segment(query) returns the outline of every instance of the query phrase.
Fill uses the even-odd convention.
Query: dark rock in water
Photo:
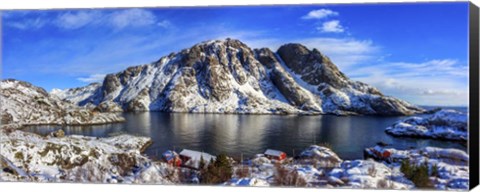
[[[50,133],[50,136],[54,137],[61,138],[65,136],[65,132],[61,129],[58,130]]]
[[[90,88],[88,92],[80,93],[71,91],[58,96],[81,105],[93,105],[98,106],[106,102],[114,102],[125,111],[205,112],[214,113],[276,113],[316,114],[321,113],[343,115],[361,114],[370,115],[409,115],[423,112],[424,110],[408,103],[392,97],[385,96],[377,89],[364,83],[350,80],[329,58],[316,49],[311,50],[300,44],[286,44],[280,47],[276,53],[267,48],[253,50],[241,41],[228,38],[224,40],[207,41],[164,57],[153,63],[128,68],[124,71],[106,76],[101,87],[96,91]],[[113,105],[100,106],[100,110],[107,109]]]
[[[4,124],[3,125],[12,123],[13,122],[13,118],[11,114],[6,113],[2,113],[1,118],[0,124]]]
[[[423,113],[428,114],[433,114],[443,109],[440,107],[436,107],[436,108],[429,110],[428,110]]]
[[[384,147],[391,145],[389,144],[388,144],[382,141],[375,143],[379,146]]]

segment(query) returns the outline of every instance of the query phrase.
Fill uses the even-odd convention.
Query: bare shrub
[[[99,182],[103,181],[102,175],[95,172],[96,168],[93,163],[88,163],[83,166],[79,167],[75,169],[66,170],[65,176],[62,178],[75,182],[87,181],[88,182]]]
[[[374,167],[373,165],[369,167],[368,170],[368,175],[373,176],[371,177],[375,177],[377,172],[377,168],[376,170],[375,165]]]
[[[247,177],[251,176],[250,175],[250,168],[248,167],[241,166],[243,167],[238,167],[235,171],[235,175],[240,178]]]
[[[319,143],[318,146],[325,147],[331,149],[334,147],[329,143],[327,142],[321,142],[323,143]]]
[[[108,159],[111,163],[112,165],[116,166],[118,170],[120,175],[125,176],[128,172],[132,171],[133,166],[137,164],[135,157],[128,155],[130,154],[116,153],[118,154],[113,154],[108,157]]]
[[[380,180],[377,183],[377,188],[384,189],[393,189],[393,183],[391,181],[384,179]]]
[[[181,174],[182,174],[180,170],[176,168],[168,168],[170,169],[166,169],[166,171],[165,178],[171,181],[173,181],[180,180]]]
[[[294,186],[299,187],[306,186],[307,184],[306,180],[298,174],[298,172],[294,170],[290,170],[279,164],[275,164],[276,172],[274,176],[274,181],[276,185],[283,186]]]

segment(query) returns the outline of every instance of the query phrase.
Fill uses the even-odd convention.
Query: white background
[[[368,2],[372,3],[381,2],[410,2],[429,1],[427,0],[339,0],[330,1],[324,0],[248,0],[237,1],[204,0],[199,1],[189,0],[177,0],[173,1],[157,0],[76,0],[78,1],[70,0],[14,0],[7,2],[0,0],[0,9],[37,9],[80,8],[124,7],[148,7],[171,6],[195,6],[218,5],[255,5],[286,4],[311,4],[334,3],[364,3]],[[261,192],[265,191],[270,192],[295,192],[340,191],[352,191],[352,189],[336,189],[298,188],[276,188],[272,187],[268,188],[254,187],[232,187],[210,186],[176,186],[154,185],[137,185],[115,184],[77,184],[51,183],[47,184],[43,183],[0,183],[0,190],[6,192],[34,191],[65,192],[84,192],[97,191],[108,192],[139,191],[143,192],[156,191],[194,191],[223,192],[239,191],[244,192]],[[354,190],[357,191],[366,191],[375,192],[383,190]],[[477,186],[473,191],[480,192],[480,187]],[[479,5],[478,0],[472,0],[475,4]],[[437,2],[449,0],[433,0]]]

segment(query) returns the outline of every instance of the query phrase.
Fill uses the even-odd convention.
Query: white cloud
[[[77,29],[87,25],[93,22],[99,22],[98,18],[102,17],[101,13],[97,11],[79,11],[75,12],[70,12],[63,14],[59,15],[56,19],[55,23],[58,27],[66,29]]]
[[[341,33],[345,31],[344,27],[341,25],[339,20],[333,20],[329,21],[323,22],[321,26],[317,26],[316,29],[319,31],[326,33]],[[333,16],[338,16],[339,14],[340,13],[327,9],[317,9],[319,10],[314,10],[309,12],[308,14],[303,16],[302,19],[315,19],[319,20],[320,19],[324,19]]]
[[[344,29],[342,25],[341,25],[339,20],[331,20],[333,21],[328,21],[323,23],[322,26],[317,27],[317,30],[328,33],[329,32],[335,33],[339,33],[344,32]]]
[[[313,38],[291,39],[290,40],[271,38],[258,38],[263,35],[258,32],[253,32],[248,35],[244,35],[239,38],[234,36],[248,45],[252,48],[260,48],[267,47],[274,51],[275,51],[282,45],[286,43],[299,43],[304,45],[311,49],[315,48],[327,56],[343,71],[355,71],[357,66],[366,63],[370,63],[377,59],[381,48],[370,40],[361,40],[353,38]]]
[[[338,12],[333,11],[328,9],[321,9],[317,10],[313,10],[311,11],[306,15],[301,18],[303,19],[319,19],[326,18],[330,16],[335,16],[339,15]]]
[[[364,66],[359,66],[356,70],[352,70],[348,73],[352,78],[372,85],[378,88],[386,95],[392,95],[420,105],[468,105],[468,68],[456,60],[452,59],[436,59],[418,63],[406,62],[398,62],[382,63],[374,65]]]
[[[37,16],[33,18],[26,18],[27,14],[17,14],[12,16],[12,14],[7,14],[4,18],[10,18],[14,16],[16,17],[15,21],[10,21],[6,22],[7,25],[15,28],[24,30],[27,29],[37,29],[45,26],[49,24],[63,29],[71,30],[78,29],[90,25],[111,27],[117,29],[128,27],[160,26],[158,27],[167,28],[173,25],[167,20],[158,20],[156,16],[150,11],[142,9],[126,9],[124,10],[105,11],[91,10],[71,11],[59,14],[52,19],[41,16]]]
[[[93,74],[87,77],[79,78],[77,78],[77,80],[88,83],[99,82],[103,81],[106,75],[104,74]]]
[[[146,10],[140,9],[126,9],[128,10],[117,11],[109,15],[109,21],[114,27],[119,28],[123,28],[129,26],[136,26],[134,27],[151,25],[156,23],[156,16],[151,12]]]
[[[458,60],[452,59],[433,59],[435,60],[430,60],[423,62],[418,63],[404,62],[397,62],[385,63],[381,66],[378,67],[378,69],[381,69],[389,75],[393,75],[405,77],[424,76],[434,77],[437,76],[446,76],[444,75],[452,76],[467,77],[468,73],[465,72],[469,70],[468,69],[467,65],[462,65]],[[402,73],[397,73],[401,71]],[[407,73],[403,73],[404,72],[409,72]]]
[[[351,68],[355,68],[355,65],[361,64],[365,62],[368,62],[376,58],[376,56],[380,50],[380,47],[376,45],[370,40],[360,40],[352,38],[308,38],[304,39],[299,39],[294,41],[302,44],[306,46],[311,49],[316,48],[321,52],[329,57],[340,69],[349,71]]]
[[[6,25],[19,29],[23,30],[30,29],[38,29],[42,27],[47,23],[45,20],[38,18],[35,18],[31,19],[26,19],[22,21],[10,22],[6,22]]]
[[[168,28],[172,25],[171,24],[168,20],[161,20],[163,21],[160,21],[156,24],[159,26],[164,28]]]

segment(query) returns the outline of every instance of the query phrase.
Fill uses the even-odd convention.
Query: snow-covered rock
[[[258,156],[249,161],[244,165],[240,165],[234,166],[234,173],[238,169],[248,169],[248,173],[245,177],[238,178],[233,175],[233,182],[227,183],[233,185],[241,179],[244,178],[266,181],[269,185],[277,186],[282,184],[277,183],[276,178],[283,177],[296,178],[304,182],[305,187],[328,187],[351,188],[397,189],[410,189],[414,187],[413,183],[404,177],[397,167],[391,166],[382,162],[376,162],[372,160],[348,160],[344,161],[337,156],[330,148],[313,145],[301,152],[300,158],[275,164],[264,157]],[[303,183],[298,181],[293,183]],[[278,171],[279,168],[284,171]],[[285,175],[277,175],[279,174],[287,174]]]
[[[165,178],[172,168],[165,164],[153,162],[141,153],[151,141],[149,138],[126,135],[122,135],[108,138],[99,138],[79,136],[66,136],[61,138],[51,137],[44,137],[31,133],[25,132],[18,130],[1,129],[0,140],[0,157],[1,163],[0,176],[0,180],[5,181],[25,181],[48,182],[90,182],[113,183],[154,183],[167,184],[175,182]]]
[[[11,79],[10,79],[0,81],[0,103],[1,121],[2,127],[14,125],[62,124],[77,125],[111,123],[124,121],[124,118],[117,114],[111,113],[102,113],[93,111],[90,109],[79,107],[71,103],[63,101],[48,94],[44,89],[34,86],[29,83]]]
[[[451,140],[468,141],[467,119],[468,121],[467,114],[458,111],[452,110],[448,110],[444,109],[436,112],[432,114],[423,116],[417,116],[409,117],[403,120],[399,121],[395,123],[391,126],[385,129],[387,133],[396,136],[400,136],[423,137],[437,139]]]
[[[344,161],[341,165],[341,167],[333,170],[330,175],[332,177],[338,178],[346,183],[344,184],[353,188],[375,188],[400,189],[409,189],[413,188],[413,183],[410,181],[404,178],[402,173],[397,169],[388,166],[380,162],[376,162],[372,160],[355,160],[351,161]]]
[[[101,83],[92,83],[88,85],[83,87],[68,89],[63,90],[59,89],[54,89],[49,93],[52,95],[71,102],[77,105],[83,105],[82,101],[84,101],[92,95],[101,87]]]
[[[225,183],[225,185],[236,186],[258,186],[256,187],[265,186],[269,186],[269,183],[266,181],[261,179],[253,178],[243,178],[237,179],[235,178]]]
[[[408,115],[425,111],[404,101],[383,95],[375,88],[363,83],[350,80],[347,76],[340,72],[333,62],[317,50],[310,50],[299,44],[288,44],[281,46],[276,54],[267,48],[253,50],[239,40],[227,39],[202,42],[182,51],[168,55],[150,64],[135,66],[115,74],[110,74],[106,76],[101,86],[94,85],[61,91],[57,90],[51,93],[63,99],[69,100],[82,106],[91,104],[98,106],[106,102],[116,102],[121,109],[128,111],[146,111],[236,113],[275,114],[295,113],[312,114],[326,113],[332,114]],[[112,108],[103,108],[107,110]]]
[[[418,165],[427,164],[430,174],[435,166],[438,172],[436,176],[431,176],[430,180],[436,189],[447,190],[457,190],[461,189],[464,190],[468,189],[469,183],[469,168],[468,164],[469,160],[469,156],[466,152],[457,149],[429,147],[419,149],[401,150],[379,146],[365,149],[366,155],[381,161],[388,162],[393,167],[400,169],[400,162],[407,160],[411,164]]]
[[[338,166],[342,161],[343,160],[339,158],[337,154],[330,149],[326,147],[315,145],[311,145],[310,147],[301,152],[300,157],[315,160],[315,163],[319,166],[325,167],[330,166]]]
[[[376,146],[365,150],[368,157],[374,157],[375,161],[373,159],[361,160],[342,160],[330,148],[313,145],[304,150],[298,159],[290,159],[281,163],[275,163],[260,155],[258,155],[244,164],[234,166],[234,173],[230,182],[224,183],[228,185],[233,185],[252,186],[251,181],[265,181],[271,186],[285,185],[285,183],[277,183],[279,177],[297,180],[288,182],[292,187],[299,183],[304,183],[299,186],[313,187],[342,188],[399,189],[405,190],[418,188],[415,183],[408,179],[401,170],[401,162],[408,159],[413,164],[417,166],[427,164],[430,174],[433,169],[437,169],[438,174],[429,178],[432,183],[432,188],[443,190],[463,190],[468,189],[469,180],[468,161],[468,155],[463,151],[455,149],[447,149],[431,147],[427,147],[419,149],[402,150],[380,146]],[[315,163],[326,159],[335,160],[337,164],[323,164]],[[245,170],[242,176],[238,177],[236,173],[238,169]],[[299,179],[304,182],[298,182]]]

